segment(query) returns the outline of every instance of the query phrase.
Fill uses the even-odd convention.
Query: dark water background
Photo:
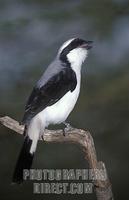
[[[73,0],[65,1],[53,0],[0,0],[0,116],[8,115],[20,121],[23,114],[24,105],[33,85],[56,54],[59,47],[65,40],[75,37],[80,37],[85,39],[94,41],[94,47],[90,53],[86,63],[83,66],[81,95],[77,104],[69,119],[72,125],[86,130],[90,130],[93,135],[99,160],[103,160],[105,162],[113,188],[114,195],[116,200],[128,199],[129,183],[129,0],[79,0],[81,1]],[[85,195],[71,196],[63,195],[59,196],[53,195],[32,195],[32,183],[27,183],[19,187],[10,185],[14,165],[23,141],[22,137],[5,128],[0,125],[0,200],[17,199],[56,199],[59,197],[63,199],[95,199],[95,195]],[[58,144],[40,144],[37,151],[33,167],[38,168],[85,168],[86,164],[84,160],[84,156],[79,148],[74,145]]]

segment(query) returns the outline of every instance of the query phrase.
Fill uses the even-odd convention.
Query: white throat
[[[78,73],[81,69],[82,64],[86,58],[87,56],[87,50],[82,48],[75,48],[77,49],[73,49],[73,50],[68,53],[70,54],[67,54],[67,58],[68,60],[71,64],[72,69],[76,72]]]

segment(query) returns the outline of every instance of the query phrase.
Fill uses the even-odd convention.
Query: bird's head
[[[72,39],[71,39],[67,41],[63,44],[59,50],[58,55],[60,60],[65,63],[76,64],[81,65],[83,63],[87,56],[88,52],[88,50],[92,48],[92,41],[86,41],[82,39],[78,38],[74,38]]]

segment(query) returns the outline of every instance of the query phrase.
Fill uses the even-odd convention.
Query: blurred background
[[[70,38],[79,37],[94,41],[94,48],[90,51],[89,56],[82,69],[82,84],[80,98],[74,110],[69,117],[69,121],[73,126],[87,130],[91,132],[94,139],[98,157],[98,159],[105,162],[113,188],[115,199],[120,200],[128,197],[129,174],[129,0],[73,0],[51,0],[0,0],[0,98],[0,116],[8,115],[20,121],[22,117],[26,100],[34,85],[48,65],[56,55],[58,49],[62,43]],[[10,186],[11,178],[16,160],[23,142],[23,137],[0,125],[0,195],[2,200],[27,198],[32,199],[55,199],[60,196],[63,199],[95,199],[95,195],[59,195],[34,195],[32,192],[32,182],[26,183],[21,186]],[[67,144],[44,144],[40,142],[36,153],[33,168],[87,168],[81,149],[75,145]]]

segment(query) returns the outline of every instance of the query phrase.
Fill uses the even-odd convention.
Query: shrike
[[[25,127],[24,133],[25,137],[24,143],[19,156],[15,169],[13,176],[13,182],[17,183],[21,183],[23,180],[23,169],[30,169],[31,167],[35,151],[36,151],[37,143],[39,139],[43,134],[44,129],[50,124],[58,124],[63,123],[67,126],[69,125],[65,121],[70,113],[73,109],[77,101],[79,94],[80,90],[81,76],[81,68],[82,64],[86,58],[89,50],[92,46],[92,41],[86,41],[82,39],[78,38],[74,38],[67,41],[63,44],[59,50],[57,55],[53,62],[50,64],[44,73],[34,87],[32,92],[29,98],[25,108],[25,113],[23,118],[22,123]]]

